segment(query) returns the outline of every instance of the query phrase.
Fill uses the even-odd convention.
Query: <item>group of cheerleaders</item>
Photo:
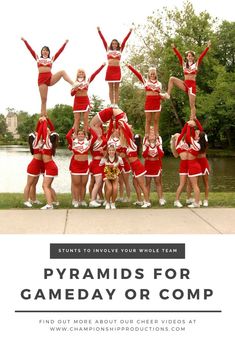
[[[58,169],[53,158],[58,142],[58,135],[55,131],[53,124],[47,116],[46,108],[48,88],[56,83],[62,78],[71,84],[71,94],[74,98],[73,110],[74,116],[74,122],[66,137],[72,155],[70,163],[72,204],[75,208],[88,205],[85,199],[88,180],[90,180],[89,189],[90,196],[89,207],[97,208],[103,206],[107,209],[115,209],[119,189],[120,196],[119,201],[131,202],[130,171],[133,176],[133,183],[137,198],[134,204],[143,208],[151,208],[150,195],[151,180],[154,180],[160,206],[166,205],[166,201],[163,196],[162,177],[162,158],[164,154],[162,147],[162,140],[159,134],[159,121],[161,109],[161,100],[170,99],[171,91],[175,85],[188,94],[191,112],[189,121],[185,124],[181,132],[172,136],[171,141],[172,154],[176,157],[180,156],[180,165],[179,170],[180,180],[174,203],[174,207],[184,207],[180,201],[180,196],[187,183],[187,201],[188,207],[201,207],[200,190],[198,184],[198,177],[202,174],[205,187],[205,198],[202,205],[208,206],[208,185],[209,165],[206,157],[207,137],[200,123],[196,117],[195,99],[196,95],[196,77],[199,65],[211,45],[210,40],[197,61],[193,51],[185,52],[185,60],[173,43],[172,47],[183,68],[184,81],[174,77],[170,77],[167,92],[163,93],[161,84],[158,80],[156,68],[150,67],[146,78],[128,63],[124,63],[137,77],[143,85],[146,93],[145,108],[146,119],[142,155],[144,162],[140,160],[133,130],[124,111],[120,109],[118,105],[121,76],[120,60],[122,52],[131,33],[131,29],[121,44],[115,39],[108,45],[99,27],[96,28],[106,50],[108,63],[105,79],[108,83],[109,87],[110,106],[100,111],[89,121],[89,115],[90,103],[88,93],[89,85],[104,67],[105,62],[87,79],[84,69],[79,69],[74,83],[65,71],[60,71],[55,74],[51,73],[52,65],[64,49],[68,41],[67,39],[63,45],[51,59],[49,47],[43,47],[39,57],[24,38],[21,38],[37,63],[39,73],[38,83],[41,100],[41,114],[34,133],[29,134],[29,144],[33,158],[27,168],[28,179],[24,191],[24,205],[31,208],[34,203],[41,203],[36,198],[36,187],[40,174],[43,174],[43,188],[47,203],[40,209],[52,209],[59,204],[57,200],[55,191],[52,187],[53,178],[58,175]],[[87,161],[89,153],[91,157],[91,162]],[[124,187],[127,193],[124,199]],[[190,197],[193,190],[194,197]]]

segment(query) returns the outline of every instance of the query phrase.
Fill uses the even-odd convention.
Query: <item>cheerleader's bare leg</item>
[[[194,177],[189,177],[190,182],[191,182],[194,193],[195,203],[198,204],[199,204],[200,198],[200,190],[198,184],[198,177],[196,176]]]
[[[52,202],[55,202],[56,204],[57,200],[57,195],[54,189],[54,188],[51,187]]]
[[[50,86],[53,86],[55,84],[62,78],[67,82],[71,84],[72,86],[73,82],[66,72],[67,71],[62,70],[52,75],[50,82]]]
[[[80,201],[84,201],[85,200],[86,192],[86,187],[88,180],[88,175],[82,175],[81,178],[81,186],[79,199]]]
[[[145,185],[145,179],[144,175],[142,175],[136,178],[137,180],[137,182],[139,186],[143,193],[144,197],[144,201],[149,202],[149,197],[147,189]]]
[[[148,194],[148,197],[150,197],[150,190],[151,182],[152,178],[150,177],[145,177],[145,183]]]
[[[91,198],[92,192],[95,182],[95,178],[92,174],[90,177],[89,190],[90,200]]]
[[[110,82],[108,82],[109,88],[109,97],[111,104],[114,104],[114,95],[115,97],[114,83]]]
[[[123,174],[122,172],[119,176],[118,180],[119,188],[119,193],[120,199],[123,199],[124,195],[124,183]]]
[[[24,189],[24,201],[28,201],[29,199],[34,200],[36,199],[36,185],[38,181],[39,177],[40,176],[36,176],[28,175],[27,178],[27,183]],[[33,197],[35,198],[32,198]]]
[[[112,194],[112,184],[110,180],[105,180],[105,194],[106,202],[109,203],[110,203],[111,198]]]
[[[156,190],[158,197],[159,200],[163,198],[163,191],[161,177],[161,173],[159,176],[154,178],[155,186],[156,186]]]
[[[101,136],[102,134],[101,126],[101,122],[98,116],[99,115],[95,115],[91,120],[90,123],[90,127],[94,130],[95,130],[98,136]]]
[[[91,197],[91,201],[95,201],[99,190],[101,185],[102,185],[102,175],[96,175],[95,177],[94,175],[95,181],[94,186],[92,190]]]
[[[118,180],[116,177],[116,179],[112,181],[112,193],[111,197],[112,199],[112,203],[115,203],[117,197],[118,189]]]
[[[180,182],[176,192],[176,197],[175,199],[176,201],[179,200],[181,194],[186,183],[188,176],[186,175],[180,175]]]
[[[79,130],[80,120],[80,113],[78,112],[74,112],[74,126],[73,124],[75,134],[77,134],[78,130]]]
[[[123,180],[125,185],[126,193],[127,198],[130,199],[131,194],[131,190],[129,178],[129,173],[122,173]]]
[[[170,77],[168,84],[168,88],[167,92],[169,96],[170,95],[172,90],[174,86],[176,86],[181,89],[181,90],[185,92],[185,86],[184,81],[181,80],[175,77]]]
[[[150,132],[150,127],[151,123],[152,113],[150,112],[145,112],[146,119],[145,122],[145,135],[148,136],[149,136]]]
[[[38,182],[39,178],[39,176],[35,177],[34,176],[34,180],[33,183],[30,188],[30,190],[29,197],[31,201],[36,201],[36,186]]]
[[[154,132],[155,136],[159,136],[159,124],[160,116],[160,112],[154,112],[153,115],[153,124]]]
[[[52,190],[51,186],[54,179],[53,177],[48,177],[44,176],[42,187],[44,191],[44,192],[47,202],[48,205],[52,205],[53,199]]]
[[[137,201],[141,202],[142,200],[141,193],[141,189],[137,180],[136,177],[133,177],[133,185],[135,189],[137,197]]]
[[[191,113],[191,117],[189,118],[195,118],[196,116],[196,106],[195,108],[196,96],[193,94],[189,94],[189,101]]]
[[[119,100],[119,88],[120,84],[119,83],[115,83],[114,86],[114,93],[115,91],[114,98],[114,104],[118,104]]]
[[[89,112],[87,111],[88,112],[84,112],[83,115],[84,128],[84,132],[87,133],[88,131],[89,126],[88,121]]]
[[[202,176],[203,182],[205,190],[205,200],[208,200],[209,194],[209,175],[207,174],[203,175]]]
[[[81,176],[79,175],[71,175],[73,188],[73,200],[78,202],[79,200],[79,191],[81,183]]]
[[[46,84],[42,84],[39,86],[39,90],[41,98],[41,114],[42,116],[46,116],[47,112],[46,110],[47,100],[48,90],[48,86]]]
[[[187,199],[191,199],[192,197],[192,186],[190,180],[189,182],[189,177],[187,180],[186,191],[187,195]]]

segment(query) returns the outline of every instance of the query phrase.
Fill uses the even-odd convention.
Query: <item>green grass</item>
[[[235,194],[232,192],[211,192],[209,195],[209,207],[235,207]],[[23,193],[0,193],[0,209],[24,209],[25,207],[23,204]],[[151,193],[152,208],[157,208],[161,209],[168,208],[173,208],[173,204],[175,196],[175,193],[166,192],[164,196],[167,202],[166,206],[159,206],[156,195],[156,193]],[[59,209],[73,208],[71,204],[71,195],[67,193],[58,194],[58,200],[60,203]],[[136,199],[134,192],[132,195],[132,201],[129,203],[123,203],[117,202],[117,208],[124,208],[133,209],[138,208],[132,204]],[[38,194],[38,199],[45,204],[45,198],[43,194]],[[181,202],[184,204],[186,197],[185,192],[181,196]],[[34,205],[32,209],[36,209],[42,207],[39,205]],[[88,194],[86,199],[88,202]],[[204,195],[202,194],[202,200]]]

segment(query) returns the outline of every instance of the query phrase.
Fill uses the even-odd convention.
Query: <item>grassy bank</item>
[[[209,194],[209,207],[235,207],[235,196],[233,192],[214,192]],[[0,193],[0,209],[24,209],[25,207],[23,204],[23,193]],[[159,206],[155,193],[152,193],[151,196],[152,208],[173,208],[173,204],[175,196],[175,193],[170,193],[165,193],[165,198],[168,203],[164,206]],[[60,202],[60,206],[57,208],[73,208],[71,204],[71,195],[66,193],[58,194],[58,201]],[[137,207],[132,204],[136,199],[135,194],[132,194],[132,201],[129,203],[125,203],[117,202],[117,208],[131,208],[135,209]],[[39,194],[38,199],[45,205],[45,199],[43,194]],[[186,195],[183,193],[181,197],[181,201],[183,204],[185,203]],[[36,209],[42,207],[39,205],[34,205],[33,208]],[[87,196],[87,202],[88,200],[88,194]],[[202,196],[203,199],[203,193]]]

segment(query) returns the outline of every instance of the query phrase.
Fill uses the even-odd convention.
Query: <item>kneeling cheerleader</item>
[[[103,179],[105,183],[105,192],[106,204],[105,209],[116,209],[115,202],[117,197],[118,189],[118,179],[124,165],[122,159],[117,153],[114,145],[109,145],[106,152],[105,156],[101,159],[100,164],[102,166],[104,166],[103,177]]]

